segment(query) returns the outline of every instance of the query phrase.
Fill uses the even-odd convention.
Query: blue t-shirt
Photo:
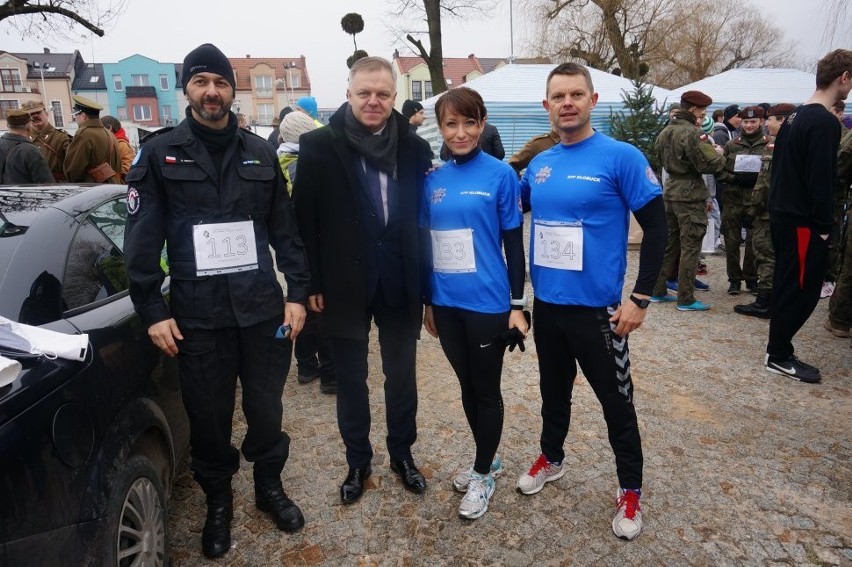
[[[559,144],[535,157],[529,165],[521,182],[522,201],[531,207],[530,271],[535,297],[553,304],[599,307],[620,303],[626,267],[629,212],[640,209],[661,193],[660,185],[647,160],[636,147],[595,132],[591,137],[570,146]]]
[[[432,303],[436,305],[461,308],[482,313],[502,313],[510,310],[510,289],[506,263],[503,255],[501,231],[518,228],[522,223],[519,186],[516,174],[510,166],[481,151],[467,163],[460,164],[450,161],[426,177],[420,226],[431,230],[433,246],[433,268],[431,277]],[[469,254],[472,242],[473,254]]]

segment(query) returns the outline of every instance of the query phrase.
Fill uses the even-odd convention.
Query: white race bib
[[[583,267],[583,234],[582,223],[547,223],[535,220],[533,227],[534,231],[534,252],[533,263],[536,265],[555,269],[581,271]]]
[[[433,257],[433,268],[436,272],[457,273],[476,272],[476,268],[472,232],[471,228],[440,231],[431,230]]]
[[[193,238],[195,254],[197,276],[207,276],[253,270],[258,268],[257,252],[253,222],[249,221],[238,222],[205,224],[193,226]]]
[[[738,154],[735,159],[734,172],[742,172],[755,173],[760,172],[762,163],[761,156],[757,155],[748,155]]]

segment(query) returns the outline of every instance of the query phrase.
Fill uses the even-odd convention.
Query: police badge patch
[[[132,216],[136,215],[139,212],[141,204],[140,197],[138,190],[134,187],[130,187],[127,192],[126,201],[127,210],[129,215]]]

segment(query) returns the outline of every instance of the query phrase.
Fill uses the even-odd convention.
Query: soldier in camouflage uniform
[[[847,222],[845,248],[842,254],[836,286],[829,302],[829,317],[826,321],[825,326],[833,335],[840,337],[852,337],[852,229],[852,207],[847,212]],[[848,199],[850,187],[852,183],[852,130],[846,132],[841,141],[838,157],[838,189],[844,189]]]
[[[531,139],[515,154],[509,158],[508,163],[519,175],[527,166],[533,157],[559,143],[559,136],[554,130],[548,133],[536,136]]]
[[[743,226],[749,230],[758,279],[757,284],[757,296],[751,304],[736,305],[733,310],[740,314],[769,320],[772,288],[772,280],[775,262],[775,258],[771,240],[769,215],[767,207],[770,183],[772,156],[774,149],[774,138],[786,118],[795,108],[793,104],[782,103],[769,108],[767,115],[766,126],[771,136],[764,147],[760,172],[750,197],[750,205],[742,220]]]
[[[72,137],[63,130],[54,128],[48,120],[48,114],[42,102],[30,101],[23,104],[22,109],[27,111],[32,118],[32,124],[34,128],[33,141],[45,158],[52,173],[53,179],[57,181],[66,181],[63,166],[68,147],[71,141]]]
[[[829,241],[829,252],[826,265],[826,271],[821,298],[828,297],[832,295],[841,265],[844,221],[848,205],[849,193],[849,187],[848,182],[844,187],[842,183],[838,183],[835,193],[834,206],[834,225]],[[848,144],[850,131],[842,123],[845,107],[844,101],[836,101],[831,110],[841,122],[841,141],[838,159],[842,157],[844,142]],[[838,160],[838,169],[841,165]]]
[[[724,168],[725,161],[721,154],[722,148],[712,145],[708,136],[697,126],[706,116],[706,107],[713,103],[710,97],[699,91],[686,91],[681,98],[681,109],[676,111],[668,126],[659,135],[655,143],[655,148],[662,164],[668,174],[663,190],[668,228],[668,236],[663,267],[656,283],[651,302],[675,301],[674,297],[667,294],[666,280],[679,259],[677,309],[683,311],[701,311],[709,309],[708,305],[696,300],[694,296],[694,281],[701,246],[708,222],[709,193],[701,174],[716,174]]]
[[[726,143],[724,150],[726,162],[724,170],[718,174],[717,178],[725,183],[726,189],[723,194],[722,221],[721,229],[724,237],[728,279],[729,283],[728,294],[733,295],[739,294],[742,280],[745,279],[747,289],[754,292],[758,291],[751,231],[747,232],[745,243],[745,256],[741,265],[740,248],[742,241],[743,218],[751,201],[751,196],[761,168],[761,158],[769,138],[763,134],[763,108],[756,106],[750,106],[740,111],[742,134]]]

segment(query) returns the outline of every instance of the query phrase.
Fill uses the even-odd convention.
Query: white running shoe
[[[458,472],[453,479],[453,486],[456,491],[463,493],[467,491],[470,480],[476,474],[472,466],[470,468]],[[495,479],[502,475],[504,469],[499,455],[495,455],[494,459],[490,467],[490,473]]]
[[[469,481],[468,485],[468,489],[459,506],[459,515],[463,518],[472,520],[480,517],[487,511],[490,500],[494,493],[496,485],[492,474],[482,475],[474,472]]]
[[[549,462],[543,453],[537,459],[528,472],[519,478],[517,484],[517,488],[521,493],[529,495],[539,492],[547,482],[555,481],[563,476],[565,472],[562,464],[557,465]]]
[[[617,511],[612,522],[612,529],[616,536],[624,540],[631,540],[638,536],[642,528],[642,516],[640,502],[640,492],[633,490],[624,490],[619,488],[617,492]]]

